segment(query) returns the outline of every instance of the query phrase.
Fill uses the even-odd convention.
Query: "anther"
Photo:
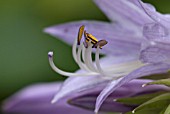
[[[90,41],[90,39],[92,44],[96,44],[98,41],[98,39],[91,34],[90,33],[86,33],[86,42]]]
[[[77,40],[77,45],[80,45],[80,41],[81,41],[84,30],[85,26],[83,25],[79,28]]]
[[[48,54],[48,57],[51,57],[49,58],[53,57],[53,52],[51,50]]]
[[[102,49],[102,47],[108,43],[106,40],[102,40],[98,41],[98,42],[94,44],[92,48],[97,48],[99,46],[100,49]]]

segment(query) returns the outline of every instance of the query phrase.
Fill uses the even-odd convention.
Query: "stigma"
[[[86,33],[85,26],[83,25],[79,28],[77,37],[74,41],[72,48],[72,54],[75,61],[78,65],[81,68],[79,69],[86,71],[83,73],[77,73],[67,72],[60,69],[56,66],[55,65],[53,59],[53,53],[51,50],[48,54],[49,60],[50,65],[53,70],[61,75],[70,77],[77,76],[88,76],[99,75],[105,78],[110,79],[117,79],[121,77],[126,75],[132,71],[144,65],[139,61],[131,61],[124,63],[115,64],[105,67],[107,66],[102,66],[100,65],[100,61],[99,54],[100,56],[100,51],[108,42],[104,39],[99,40],[94,36],[91,34],[87,32]],[[92,49],[95,48],[95,61],[92,60]]]

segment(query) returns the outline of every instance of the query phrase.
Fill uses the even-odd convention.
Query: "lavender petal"
[[[143,49],[141,52],[140,56],[140,60],[145,63],[156,63],[163,62],[165,63],[169,61],[170,55],[170,47],[169,43],[155,42],[155,44],[153,45],[151,44]]]
[[[140,26],[151,21],[140,6],[138,2],[134,0],[94,0],[95,2],[99,7],[107,16],[111,21],[115,22],[115,21],[120,23],[126,27],[129,27],[134,29],[132,30],[140,30]],[[133,18],[134,17],[136,18]]]
[[[138,1],[143,9],[150,18],[154,21],[168,28],[169,30],[170,28],[170,15],[168,14],[164,15],[158,12],[154,9],[150,7],[146,7],[149,6],[145,3],[141,2],[141,0],[138,0]]]
[[[143,30],[143,34],[148,40],[153,41],[164,42],[162,41],[166,42],[170,42],[170,39],[168,29],[158,23],[148,23],[144,25]]]
[[[50,84],[41,84],[33,85],[22,90],[16,94],[5,101],[4,104],[3,111],[7,113],[12,113],[31,114],[67,114],[69,111],[69,114],[94,114],[93,111],[90,111],[82,109],[69,105],[67,102],[68,99],[72,98],[72,96],[70,96],[64,99],[60,100],[57,104],[53,105],[50,102],[50,101],[57,90],[59,90],[61,83],[52,83]]]
[[[116,88],[115,92],[111,93],[106,99],[103,103],[101,107],[101,111],[110,112],[126,112],[131,110],[135,108],[133,105],[126,105],[118,103],[113,101],[113,99],[116,99],[121,98],[134,96],[139,95],[148,94],[160,91],[168,91],[169,89],[168,87],[164,86],[156,85],[156,86],[154,85],[146,87],[143,88],[142,85],[146,83],[150,82],[153,80],[139,79],[135,79],[123,85],[117,89]],[[75,106],[79,106],[78,107],[87,109],[94,110],[95,106],[96,99],[100,92],[102,91],[103,87],[97,91],[94,91],[86,93],[88,94],[83,95],[79,95],[79,96],[72,99],[71,99],[69,103]]]
[[[81,21],[77,22],[73,22],[59,25],[50,27],[45,29],[44,31],[49,34],[53,36],[61,38],[61,40],[62,40],[70,44],[73,44],[74,39],[77,37],[77,33],[79,28],[81,25],[85,25],[85,30],[93,35],[100,40],[100,39],[104,39],[109,42],[108,43],[102,50],[103,54],[104,53],[115,55],[137,55],[140,49],[140,45],[143,40],[142,37],[142,33],[137,33],[133,31],[129,30],[118,24],[117,23],[113,24],[105,22],[93,21]]]
[[[144,66],[132,72],[126,76],[123,77],[117,80],[111,81],[106,87],[100,94],[97,99],[95,109],[96,114],[99,110],[102,104],[107,97],[119,87],[133,79],[138,78],[143,76],[147,76],[153,74],[165,73],[166,72],[170,69],[170,64],[165,64],[161,63],[163,64],[159,63],[161,64],[152,64]]]

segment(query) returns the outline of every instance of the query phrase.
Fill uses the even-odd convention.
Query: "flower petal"
[[[68,114],[66,113],[73,114],[93,114],[93,111],[90,111],[78,108],[67,104],[67,100],[73,97],[71,96],[61,100],[58,104],[52,105],[50,102],[50,101],[57,90],[59,90],[61,83],[52,83],[50,84],[39,84],[33,85],[22,90],[13,96],[8,99],[4,102],[4,106],[3,108],[4,112],[8,113],[12,113],[31,114]]]
[[[126,97],[130,97],[136,95],[140,95],[144,94],[157,92],[162,90],[167,90],[167,87],[161,86],[151,86],[143,88],[142,89],[142,85],[146,83],[151,82],[151,80],[140,79],[136,79],[127,83],[115,90],[115,92],[111,93],[112,94],[108,96],[104,102],[101,107],[101,111],[112,112],[126,112],[131,110],[135,107],[134,106],[121,104],[114,102],[113,99],[123,98]],[[71,104],[82,108],[94,110],[95,106],[96,99],[100,92],[101,92],[102,88],[98,91],[87,92],[89,93],[87,94],[73,98],[74,99],[71,99],[69,103]]]
[[[97,76],[79,77],[72,77],[67,79],[63,84],[60,90],[58,91],[53,100],[53,102],[55,102],[64,97],[70,94],[78,92],[85,90],[87,90],[95,87],[95,90],[98,89],[97,87],[96,89],[96,86],[100,89],[99,85],[102,86],[106,85],[109,81],[108,79],[104,79],[102,76],[98,76],[97,74]],[[122,63],[136,60],[137,58],[133,56],[127,56],[126,59],[123,55],[123,57],[118,57],[109,56],[102,58],[100,61],[102,68],[107,67],[114,64],[120,64]],[[81,73],[85,71],[80,70],[78,71],[77,72],[77,73]]]
[[[113,24],[105,22],[93,21],[80,21],[78,22],[73,22],[59,25],[50,27],[45,29],[44,31],[47,33],[56,37],[58,37],[62,40],[70,44],[73,44],[74,39],[77,37],[77,33],[79,28],[81,25],[85,25],[86,27],[85,29],[92,34],[97,38],[100,40],[100,39],[104,39],[109,42],[108,43],[102,50],[103,53],[119,55],[137,55],[140,49],[140,43],[143,41],[142,36],[142,32],[139,33],[139,34],[133,31],[131,31],[118,24]]]
[[[168,62],[170,57],[170,47],[169,43],[156,42],[153,44],[151,44],[142,50],[140,55],[140,59],[142,62],[149,63],[153,63],[164,62]]]
[[[114,21],[118,22],[126,27],[131,28],[134,30],[140,30],[140,26],[151,21],[140,6],[138,2],[135,0],[94,0],[95,2],[100,8],[107,16],[110,20],[114,22]],[[134,17],[136,18],[133,18]]]
[[[62,98],[69,95],[69,94],[74,93],[79,93],[80,95],[80,91],[83,95],[85,93],[82,93],[86,91],[85,90],[91,89],[97,86],[99,86],[103,84],[107,84],[108,80],[106,80],[99,76],[90,76],[86,77],[71,77],[66,80],[63,84],[61,88],[57,93],[53,99],[52,102],[53,103],[57,102]],[[96,87],[95,89],[97,89]]]
[[[150,24],[145,24],[143,28],[143,34],[148,40],[153,41],[155,41],[164,42],[162,41],[166,42],[170,42],[170,39],[168,30],[163,26],[157,23],[148,23]]]
[[[140,77],[149,75],[154,74],[164,73],[168,71],[170,69],[170,65],[168,64],[149,64],[151,65],[147,65],[140,68],[132,72],[126,76],[121,78],[117,80],[111,81],[108,85],[100,94],[97,99],[95,109],[96,114],[99,110],[102,104],[107,97],[114,91],[119,87],[133,79],[138,78]]]
[[[154,9],[150,7],[146,7],[149,6],[145,3],[144,3],[140,0],[138,0],[138,1],[143,9],[150,18],[152,19],[156,22],[170,29],[170,15],[168,14],[165,15],[161,14]]]
[[[127,112],[134,109],[135,108],[134,106],[126,105],[119,103],[113,101],[114,96],[109,96],[105,101],[102,106],[101,109],[102,112]],[[77,106],[81,108],[92,110],[94,110],[95,106],[96,99],[98,95],[99,91],[98,94],[96,91],[95,94],[87,94],[83,96],[78,97],[71,100],[70,103],[72,105]],[[120,93],[116,94],[119,95],[119,94]]]

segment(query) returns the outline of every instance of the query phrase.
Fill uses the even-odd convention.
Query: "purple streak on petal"
[[[114,98],[111,96],[107,98],[103,104],[101,108],[101,112],[127,112],[132,110],[136,107],[132,106],[124,105],[120,103],[114,102],[113,101]],[[87,95],[75,98],[70,101],[70,104],[81,108],[87,109],[94,110],[95,106],[96,99],[98,95],[99,94],[87,94]]]
[[[59,83],[52,83],[50,84],[39,84],[28,87],[22,90],[13,96],[8,99],[4,102],[4,106],[3,108],[4,112],[8,113],[12,113],[31,114],[69,114],[67,113],[72,114],[95,114],[91,111],[90,111],[78,108],[67,104],[67,100],[73,97],[71,96],[61,100],[58,104],[52,105],[50,102],[50,101],[57,90],[59,90],[59,88],[61,84]]]
[[[107,97],[119,87],[133,79],[138,78],[143,76],[147,76],[153,74],[165,73],[166,72],[170,69],[170,65],[169,64],[165,64],[161,63],[163,64],[159,63],[161,64],[152,64],[144,66],[136,70],[135,70],[126,76],[123,77],[117,80],[111,81],[106,87],[100,94],[97,99],[95,108],[95,112],[98,112],[102,104]]]
[[[144,24],[145,23],[147,23],[151,21],[140,6],[138,2],[137,4],[137,1],[133,0],[94,0],[95,2],[99,7],[107,16],[110,20],[114,22],[114,21],[118,22],[122,24],[126,27],[132,27],[135,31],[135,29],[139,29],[138,27]]]
[[[81,25],[85,25],[85,30],[93,35],[100,40],[101,39],[105,39],[109,42],[108,43],[102,50],[103,53],[119,55],[137,55],[140,49],[140,44],[143,40],[142,37],[142,33],[140,33],[140,35],[133,31],[131,31],[118,24],[113,24],[105,22],[93,21],[81,21],[77,22],[73,22],[59,25],[50,27],[45,29],[44,31],[47,33],[56,37],[58,37],[62,40],[70,44],[73,44],[74,39],[77,37],[77,33],[79,28]]]
[[[147,4],[142,2],[143,1],[139,0],[138,1],[143,9],[149,17],[155,21],[156,22],[170,29],[170,15],[166,14],[166,15],[161,14],[154,9],[149,7],[147,7]]]
[[[145,24],[143,28],[143,34],[148,40],[153,41],[169,41],[170,43],[170,37],[168,36],[169,34],[167,29],[163,26],[158,23],[147,23],[149,24]]]
[[[169,43],[155,42],[155,45],[150,45],[141,51],[140,59],[142,62],[149,63],[153,63],[164,62],[168,62],[170,57],[170,47]]]

